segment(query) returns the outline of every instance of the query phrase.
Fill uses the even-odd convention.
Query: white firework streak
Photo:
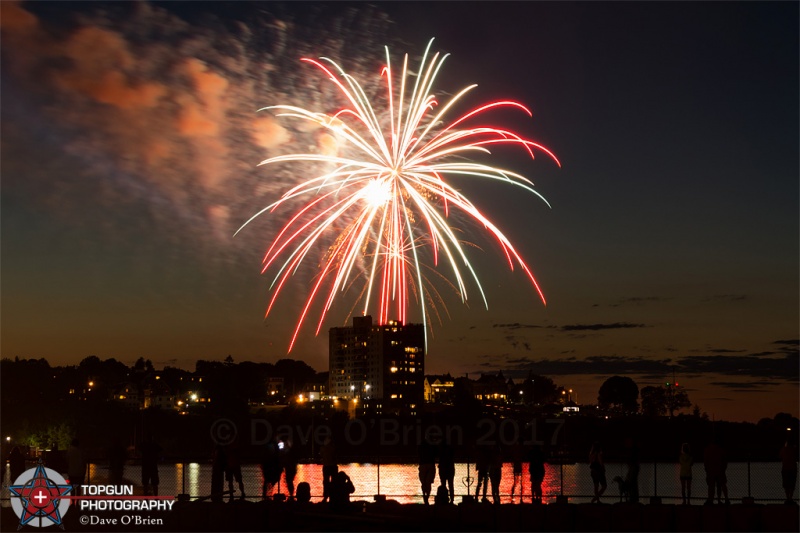
[[[491,145],[517,145],[534,158],[534,150],[540,150],[561,165],[552,151],[510,130],[493,126],[462,127],[495,108],[508,107],[533,115],[523,104],[507,100],[495,101],[473,109],[448,124],[444,117],[476,84],[462,89],[441,108],[432,91],[436,77],[448,55],[430,54],[433,40],[429,41],[417,76],[408,70],[408,54],[404,58],[399,90],[395,89],[388,47],[381,77],[385,77],[388,94],[389,129],[382,128],[376,112],[360,84],[329,58],[301,60],[319,68],[339,89],[349,105],[331,115],[288,105],[276,105],[263,108],[280,116],[309,121],[346,142],[353,157],[308,153],[297,153],[268,158],[260,164],[314,162],[327,164],[332,170],[302,182],[248,219],[236,233],[264,212],[271,211],[292,200],[313,196],[282,228],[263,257],[263,273],[285,255],[270,288],[275,290],[265,315],[271,311],[283,287],[313,249],[326,250],[288,348],[290,352],[301,328],[325,281],[331,279],[316,330],[317,335],[336,295],[345,290],[354,276],[365,275],[364,315],[368,313],[373,290],[378,291],[378,324],[386,324],[393,307],[399,321],[406,320],[410,284],[416,284],[423,323],[427,323],[419,249],[430,245],[435,266],[443,253],[463,302],[467,300],[466,276],[472,278],[488,310],[488,301],[477,275],[448,220],[452,207],[478,222],[500,245],[512,271],[517,264],[526,274],[544,304],[545,298],[532,272],[506,236],[473,203],[444,179],[453,176],[495,180],[520,187],[544,200],[526,177],[513,171],[466,160],[466,155],[489,154]],[[332,234],[337,236],[332,244],[325,244]],[[408,96],[411,76],[416,78]],[[345,222],[345,230],[335,228]]]

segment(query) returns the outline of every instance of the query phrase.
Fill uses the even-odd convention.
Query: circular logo
[[[40,464],[22,473],[9,488],[11,495],[11,507],[20,520],[20,526],[27,525],[35,527],[47,527],[51,525],[61,525],[63,517],[66,513],[70,505],[69,497],[73,487],[57,472]]]

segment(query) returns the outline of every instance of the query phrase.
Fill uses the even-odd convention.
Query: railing
[[[393,462],[387,457],[366,462],[341,464],[339,468],[348,473],[356,489],[353,499],[372,501],[376,495],[406,503],[423,503],[417,464]],[[777,462],[748,462],[729,463],[726,473],[728,496],[732,504],[746,501],[759,503],[782,502],[786,498],[781,483],[781,464]],[[573,503],[587,503],[594,497],[594,488],[587,463],[567,464],[546,464],[546,474],[542,484],[543,503],[562,501]],[[211,493],[211,463],[178,462],[159,465],[159,495],[183,495],[189,499],[207,498]],[[638,478],[639,501],[643,503],[682,503],[678,463],[642,462]],[[613,503],[627,499],[619,480],[625,480],[627,469],[626,464],[608,463],[606,467],[607,488],[601,498],[602,502]],[[474,497],[477,484],[475,463],[456,464],[455,488],[456,504],[466,495]],[[298,464],[295,486],[302,482],[309,483],[313,502],[322,499],[323,484],[320,464]],[[259,464],[245,464],[241,466],[245,498],[249,500],[261,500],[263,479]],[[512,503],[512,487],[514,487],[513,502],[520,502],[519,478],[515,487],[512,463],[504,463],[499,487],[500,503]],[[708,495],[703,464],[694,465],[690,503],[703,504]],[[103,463],[92,463],[87,466],[86,484],[108,484],[108,467]],[[134,485],[135,490],[141,491],[141,471],[138,465],[126,463],[123,474],[124,483]],[[523,502],[531,502],[531,484],[526,463],[521,477]],[[268,491],[267,497],[288,493],[284,473],[279,483]],[[0,495],[3,505],[8,505],[10,477],[7,470]],[[234,477],[231,497],[241,498],[241,489]],[[440,482],[438,471],[432,487],[431,504]],[[493,501],[491,485],[486,492],[487,500]],[[232,487],[226,480],[225,491]],[[482,490],[477,499],[484,498]]]

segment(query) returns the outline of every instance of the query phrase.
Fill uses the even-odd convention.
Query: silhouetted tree
[[[605,381],[601,386],[598,392],[598,404],[601,408],[608,409],[612,409],[621,412],[638,412],[638,403],[639,389],[635,382],[629,377],[613,376]]]
[[[641,402],[643,414],[650,416],[662,416],[668,413],[673,417],[675,412],[692,406],[692,404],[685,389],[675,386],[659,387],[648,386],[641,389]]]
[[[543,376],[529,372],[528,376],[520,385],[520,389],[523,393],[523,398],[526,403],[545,404],[555,402],[559,393],[556,385],[550,377]]]
[[[666,390],[662,387],[646,386],[641,389],[641,405],[642,413],[647,416],[662,416],[666,414],[667,410]]]

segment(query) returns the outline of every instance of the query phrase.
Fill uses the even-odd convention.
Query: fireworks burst
[[[446,116],[476,84],[464,88],[442,105],[433,94],[434,82],[448,54],[431,53],[432,39],[428,44],[416,74],[410,71],[406,54],[398,79],[391,66],[388,47],[381,75],[386,81],[385,112],[379,115],[360,83],[329,58],[301,60],[319,69],[339,89],[347,105],[331,115],[289,105],[277,105],[263,108],[280,116],[311,122],[338,140],[345,154],[297,153],[268,158],[261,165],[304,162],[325,165],[322,174],[302,182],[247,220],[240,230],[258,216],[292,201],[306,201],[281,229],[264,256],[263,273],[273,266],[278,270],[271,287],[274,291],[266,313],[270,312],[287,281],[314,250],[322,250],[317,276],[311,287],[289,347],[290,352],[314,302],[325,298],[316,331],[317,335],[335,298],[358,279],[366,279],[361,295],[364,315],[369,311],[372,300],[377,299],[378,323],[385,324],[392,313],[405,323],[410,297],[416,300],[427,325],[422,252],[427,250],[435,267],[441,260],[449,266],[452,282],[465,303],[468,293],[465,280],[471,277],[487,309],[488,303],[480,282],[453,227],[447,221],[454,209],[481,225],[498,242],[512,270],[519,264],[544,303],[544,296],[529,267],[498,227],[447,181],[452,176],[493,180],[519,186],[543,199],[533,188],[533,182],[516,172],[471,161],[465,156],[488,153],[493,145],[511,145],[523,149],[533,158],[538,149],[560,164],[554,154],[546,148],[506,128],[473,124],[488,112],[500,108],[512,108],[532,115],[524,105],[513,101],[495,101],[476,108],[447,123]]]

